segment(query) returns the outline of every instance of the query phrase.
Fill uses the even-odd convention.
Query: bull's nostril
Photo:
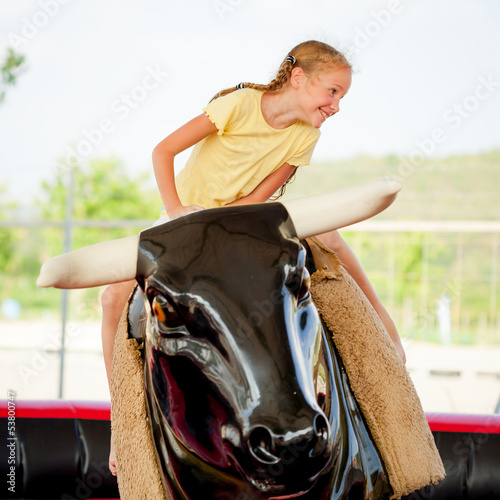
[[[279,460],[272,452],[273,445],[271,432],[266,427],[255,427],[251,432],[248,441],[250,451],[253,457],[263,464],[275,464],[279,462]]]
[[[319,406],[323,411],[324,409],[324,408],[326,400],[326,396],[324,393],[320,392],[317,396],[317,401]]]
[[[323,452],[327,444],[329,437],[329,426],[328,422],[324,416],[320,414],[317,414],[314,419],[313,426],[316,437],[316,442],[314,448],[310,451],[309,455],[312,457],[319,455]]]
[[[315,416],[313,424],[315,433],[319,437],[323,437],[323,439],[327,439],[328,437],[329,430],[329,426],[327,421],[324,415],[320,414],[319,414]]]

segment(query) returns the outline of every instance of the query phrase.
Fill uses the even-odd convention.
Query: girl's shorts
[[[154,227],[164,223],[170,221],[170,218],[169,218],[164,206],[162,206],[159,216],[159,218],[153,223],[151,227]]]
[[[168,215],[163,205],[162,208],[160,212],[159,217],[152,225],[151,227],[154,227],[167,222],[171,220]]]

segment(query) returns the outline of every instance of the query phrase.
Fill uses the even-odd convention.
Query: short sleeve
[[[236,91],[211,101],[203,110],[203,111],[211,121],[217,128],[218,135],[223,135],[228,130],[232,123],[236,119],[241,103],[241,97]]]
[[[285,162],[295,167],[311,165],[310,164],[313,152],[321,134],[319,130],[311,127],[310,131],[298,150],[294,153],[292,157]]]

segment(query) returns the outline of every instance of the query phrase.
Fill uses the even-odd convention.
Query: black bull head
[[[246,500],[268,498],[332,499],[337,498],[382,498],[391,493],[384,468],[350,388],[341,361],[312,301],[308,284],[315,265],[307,255],[305,242],[300,242],[287,212],[280,203],[202,211],[142,232],[140,237],[137,279],[143,291],[148,312],[148,325],[145,343],[145,382],[153,435],[168,489],[175,499],[225,499]],[[145,313],[141,310],[142,300],[137,293],[128,312],[132,336]]]

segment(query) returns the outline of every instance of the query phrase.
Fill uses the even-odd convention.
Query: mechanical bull
[[[131,299],[128,313],[129,337],[144,343],[144,381],[150,426],[166,498],[255,500],[268,498],[335,499],[377,499],[394,495],[387,472],[353,392],[338,352],[310,296],[310,276],[316,268],[304,238],[369,218],[390,205],[401,187],[395,180],[383,178],[350,190],[289,202],[220,208],[196,212],[142,232],[138,241],[137,237],[99,244],[52,259],[43,266],[38,285],[77,288],[122,281],[136,277],[140,287]]]

